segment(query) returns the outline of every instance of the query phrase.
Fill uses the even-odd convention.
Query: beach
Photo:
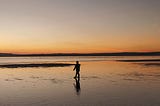
[[[0,106],[160,106],[160,0],[0,0]]]
[[[159,93],[160,85],[160,69],[159,65],[143,65],[146,64],[159,64],[159,61],[142,62],[138,62],[128,61],[130,62],[116,61],[119,60],[144,60],[159,59],[159,56],[152,57],[148,56],[144,57],[140,56],[130,57],[126,57],[124,56],[120,57],[112,56],[114,57],[102,56],[104,57],[93,56],[89,57],[85,56],[79,56],[67,57],[69,56],[56,57],[51,57],[0,57],[1,60],[0,65],[6,65],[25,64],[26,67],[10,67],[12,68],[4,67],[0,67],[0,106],[159,106],[160,104],[159,97],[160,99],[160,91]],[[73,70],[74,66],[76,60],[79,60],[81,65],[80,80],[78,81],[73,78],[75,74]],[[47,64],[51,64],[53,66],[38,67],[37,65]],[[36,64],[36,67],[27,67],[26,64]],[[55,63],[59,65],[55,67]],[[63,62],[63,66],[61,66]]]

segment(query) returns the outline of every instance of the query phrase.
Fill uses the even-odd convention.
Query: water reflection
[[[73,84],[76,91],[76,94],[79,95],[80,95],[81,88],[80,87],[80,78],[79,77],[77,78],[73,78],[75,79],[75,83]]]

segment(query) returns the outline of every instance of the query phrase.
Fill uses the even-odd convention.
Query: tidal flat
[[[22,67],[14,68],[10,67],[0,68],[0,87],[1,85],[0,94],[0,105],[5,106],[133,106],[159,106],[160,104],[159,97],[160,99],[160,91],[159,93],[160,85],[160,69],[159,65],[147,66],[143,64],[160,64],[157,62],[142,62],[138,63],[132,62],[121,62],[116,60],[138,60],[148,59],[146,60],[155,59],[159,59],[159,57],[115,57],[106,57],[108,56],[100,57],[95,57],[78,56],[76,57],[20,57],[16,58],[12,57],[1,58],[0,65],[15,64],[38,64],[43,63],[48,64],[53,63],[65,63],[69,65],[62,67]],[[79,80],[74,79],[75,72],[73,71],[74,65],[76,60],[79,60],[81,65],[80,78]]]

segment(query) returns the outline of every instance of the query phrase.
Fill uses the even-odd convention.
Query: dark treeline
[[[117,53],[60,53],[46,54],[19,54],[5,53],[0,53],[0,57],[16,57],[20,56],[18,57],[27,56],[160,56],[160,52],[119,52]]]

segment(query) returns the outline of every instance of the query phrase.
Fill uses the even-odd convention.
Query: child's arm
[[[76,68],[76,64],[73,70],[73,72]]]

